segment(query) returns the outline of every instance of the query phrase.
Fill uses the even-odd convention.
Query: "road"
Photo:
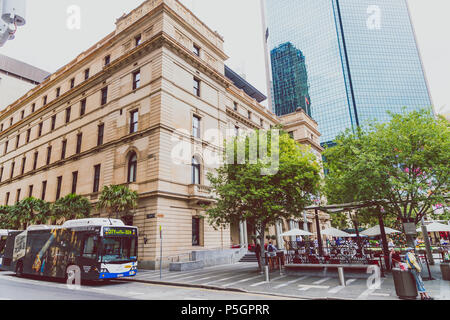
[[[276,297],[262,294],[252,294],[195,288],[191,288],[171,286],[156,284],[150,284],[120,281],[111,281],[108,283],[90,283],[84,284],[78,289],[69,289],[65,283],[56,280],[33,278],[18,278],[13,273],[5,272],[0,272],[0,300],[273,300],[277,299],[286,300],[287,298]]]

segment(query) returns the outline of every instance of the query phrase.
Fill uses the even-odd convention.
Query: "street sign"
[[[410,235],[417,235],[416,226],[416,224],[414,223],[404,223],[403,226],[404,226],[405,234]]]

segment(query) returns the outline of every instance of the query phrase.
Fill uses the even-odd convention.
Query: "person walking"
[[[409,247],[411,248],[407,248],[407,253],[405,258],[408,266],[416,281],[417,288],[422,300],[434,300],[427,294],[420,272],[421,272],[421,268],[414,252],[414,248]]]

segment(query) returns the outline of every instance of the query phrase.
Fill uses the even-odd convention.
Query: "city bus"
[[[0,229],[0,268],[1,268],[3,260],[3,257],[5,253],[5,249],[8,236],[8,235],[10,231],[8,230]]]
[[[5,251],[12,252],[11,264],[3,269],[15,272],[18,276],[29,275],[67,279],[74,268],[80,271],[80,280],[107,280],[117,278],[136,276],[137,272],[137,262],[138,228],[130,226],[125,226],[121,220],[104,218],[83,219],[67,221],[61,226],[49,226],[43,225],[31,226],[26,230],[14,235],[14,241],[9,241],[14,249],[6,247]]]

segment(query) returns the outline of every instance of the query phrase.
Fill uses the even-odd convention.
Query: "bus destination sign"
[[[136,229],[132,228],[111,227],[105,227],[104,230],[104,236],[135,236],[136,234]]]

